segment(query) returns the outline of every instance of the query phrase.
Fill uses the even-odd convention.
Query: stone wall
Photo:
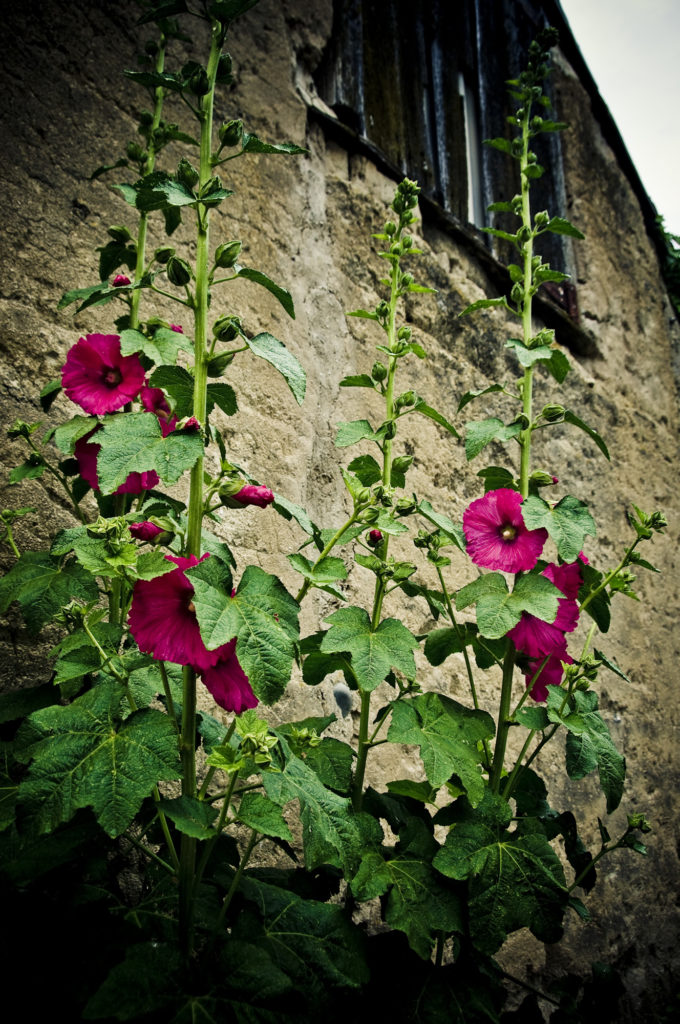
[[[614,565],[629,534],[624,514],[631,503],[665,510],[671,526],[649,553],[664,575],[640,574],[638,603],[621,598],[615,604],[613,628],[600,644],[631,681],[603,672],[600,685],[605,718],[628,763],[629,784],[610,831],[617,833],[628,812],[643,811],[655,825],[646,859],[620,853],[606,861],[589,902],[593,923],[569,922],[566,942],[547,949],[520,933],[501,957],[508,970],[540,985],[571,970],[584,975],[596,959],[622,968],[626,986],[620,1020],[661,1020],[677,965],[678,799],[677,613],[678,609],[677,393],[671,367],[680,332],[668,302],[638,202],[593,116],[588,96],[567,64],[558,58],[557,115],[574,126],[563,138],[569,217],[587,236],[574,247],[585,356],[572,353],[565,401],[606,437],[613,459],[608,464],[586,435],[567,428],[550,432],[550,449],[537,442],[535,464],[559,475],[561,490],[589,501],[600,528],[587,553],[597,565]],[[243,281],[218,295],[216,312],[238,312],[251,332],[266,329],[284,341],[306,366],[309,392],[300,411],[278,376],[264,364],[238,363],[230,379],[239,394],[240,415],[223,424],[228,449],[256,478],[305,507],[322,526],[338,525],[348,505],[333,441],[336,421],[381,415],[361,391],[337,388],[344,374],[367,372],[373,361],[377,327],[345,316],[348,310],[375,305],[381,267],[369,234],[381,226],[395,185],[367,157],[339,146],[309,114],[297,86],[313,95],[312,75],[331,28],[331,0],[264,0],[242,20],[230,47],[236,66],[236,88],[218,99],[218,117],[243,116],[246,126],[268,140],[304,143],[310,152],[305,158],[251,157],[228,164],[224,182],[237,193],[214,217],[213,241],[244,238],[244,261],[291,288],[297,319],[291,322],[268,294]],[[6,14],[2,95],[0,377],[3,422],[41,419],[36,393],[59,372],[69,345],[83,332],[111,330],[111,306],[78,315],[55,309],[64,289],[96,281],[95,246],[104,244],[107,225],[125,222],[127,207],[100,181],[88,181],[92,168],[117,158],[134,131],[141,92],[120,73],[136,63],[135,7],[130,1],[62,4],[27,0]],[[453,420],[461,393],[517,373],[502,343],[514,331],[501,314],[488,312],[460,321],[457,315],[470,301],[498,293],[474,247],[464,243],[426,213],[416,232],[425,254],[418,264],[418,279],[438,289],[436,296],[414,296],[407,313],[430,358],[403,371],[402,381]],[[402,442],[416,457],[409,485],[455,520],[482,489],[461,445],[429,421],[413,416],[403,421]],[[299,531],[270,511],[251,510],[225,515],[222,530],[244,565],[252,561],[297,586],[285,556],[302,541]],[[72,520],[57,490],[33,483],[10,489],[3,474],[2,508],[32,505],[38,510],[16,530],[21,548],[39,549]],[[37,647],[11,609],[0,630],[6,688],[49,679],[48,645]],[[585,839],[595,844],[604,802],[593,778],[566,785],[560,749],[551,748],[543,767],[554,787],[553,806],[579,803],[586,817]],[[334,710],[330,682],[311,692],[295,678],[279,715]],[[423,682],[467,699],[461,662],[433,669],[422,660]],[[431,624],[419,602],[396,599],[390,610],[417,632]],[[317,591],[305,604],[303,624],[309,632],[334,605],[331,597]],[[359,599],[368,598],[372,578],[358,567],[347,585]],[[369,766],[374,781],[396,751],[383,746]],[[452,584],[471,578],[461,555],[451,567]],[[500,681],[489,675],[481,695],[491,705]],[[72,415],[63,396],[53,408],[54,422]],[[355,721],[352,714],[337,724],[338,735],[348,739]],[[3,462],[11,468],[20,457],[3,439]],[[417,776],[416,760],[403,753],[400,771]],[[539,373],[538,399],[550,400],[550,382]],[[189,127],[180,105],[171,118]],[[180,154],[169,149],[168,168]]]

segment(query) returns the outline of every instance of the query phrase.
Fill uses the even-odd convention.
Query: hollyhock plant
[[[220,707],[227,711],[239,714],[258,705],[258,700],[252,690],[248,678],[243,671],[236,654],[236,638],[216,650],[220,658],[214,666],[201,672],[202,681]]]
[[[152,412],[157,416],[163,437],[173,432],[179,419],[173,414],[171,409],[163,392],[160,388],[152,388],[145,384],[140,393],[140,399],[145,411]]]
[[[99,490],[99,482],[97,468],[97,458],[101,446],[89,440],[101,428],[97,426],[94,430],[85,435],[75,443],[74,454],[78,462],[80,474],[85,481],[95,490]],[[154,469],[142,473],[132,472],[114,493],[119,494],[139,494],[146,490],[150,490],[158,486],[160,479]]]
[[[549,579],[565,596],[558,599],[558,608],[556,617],[553,623],[546,622],[524,611],[520,621],[508,634],[516,649],[525,653],[531,658],[543,658],[547,655],[558,655],[564,659],[566,652],[566,642],[565,633],[572,632],[578,623],[579,613],[576,597],[582,581],[578,562],[561,565],[550,564],[543,570],[542,575]]]
[[[209,556],[205,553],[200,559],[193,555],[186,557],[168,555],[164,556],[177,565],[177,569],[148,581],[138,580],[134,588],[133,597],[128,619],[130,630],[141,651],[157,659],[190,666],[200,673],[215,665],[220,657],[220,650],[208,651],[203,643],[192,599],[194,588],[185,575],[184,570],[198,564]]]
[[[67,396],[89,414],[100,415],[118,410],[137,397],[144,383],[145,372],[137,355],[121,356],[120,339],[118,335],[91,334],[82,338],[69,350],[62,372],[62,383]]]
[[[542,551],[548,535],[546,529],[527,530],[521,512],[522,497],[518,492],[507,488],[501,488],[489,492],[469,505],[463,516],[463,528],[467,543],[467,552],[474,563],[480,567],[512,573],[531,570],[535,565]]]
[[[573,664],[573,659],[564,651],[557,655],[551,655],[541,658],[529,660],[524,671],[525,685],[529,688],[537,672],[539,673],[530,691],[530,695],[536,702],[546,702],[548,694],[547,687],[551,685],[560,685],[563,677],[563,663]]]

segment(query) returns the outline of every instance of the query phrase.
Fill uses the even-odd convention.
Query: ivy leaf
[[[607,726],[598,710],[598,695],[592,690],[575,692],[570,698],[566,710],[560,711],[565,694],[551,692],[554,688],[548,688],[548,716],[552,722],[563,725],[568,731],[566,747],[566,767],[569,778],[580,779],[597,768],[601,787],[607,802],[607,812],[611,813],[619,804],[622,796],[625,777],[625,760],[614,745]]]
[[[586,535],[596,536],[596,525],[585,503],[570,495],[565,496],[553,507],[537,495],[530,495],[522,504],[522,514],[526,526],[530,530],[542,527],[546,529],[556,544],[559,556],[566,562],[573,562],[583,548]]]
[[[100,490],[105,494],[113,493],[122,484],[130,473],[155,470],[166,483],[175,483],[185,471],[190,470],[203,453],[203,440],[198,432],[173,432],[164,438],[157,418],[153,413],[125,413],[108,416],[97,439],[101,446],[97,462]]]
[[[261,834],[286,840],[293,842],[293,836],[284,820],[280,806],[261,793],[248,792],[242,798],[236,815],[237,819]]]
[[[179,830],[183,833],[199,840],[209,839],[219,834],[212,826],[218,814],[217,810],[207,803],[185,795],[172,799],[165,799],[160,801],[159,808],[166,816],[170,818]]]
[[[183,334],[164,328],[159,328],[150,339],[137,330],[125,330],[120,334],[121,354],[125,356],[135,353],[141,352],[157,366],[168,364],[172,365],[176,363],[179,351],[193,352],[193,345]]]
[[[12,568],[0,581],[0,615],[4,613],[13,601],[18,601],[29,632],[35,634],[68,604],[74,599],[85,603],[97,601],[98,585],[89,572],[72,560],[62,564],[62,559],[45,552],[24,552]]]
[[[193,600],[203,640],[208,649],[213,650],[237,636],[237,657],[255,693],[264,703],[272,704],[281,696],[289,679],[294,657],[294,642],[299,637],[298,622],[299,607],[279,580],[255,566],[249,566],[244,573],[235,596],[231,597],[231,577],[216,559],[211,558],[186,571],[194,587]]]
[[[283,375],[298,405],[302,405],[304,400],[306,388],[306,374],[300,363],[280,341],[266,332],[261,333],[250,339],[245,338],[246,344],[255,355],[267,361]]]
[[[320,650],[325,653],[350,653],[352,669],[360,689],[369,693],[384,680],[391,667],[399,670],[409,679],[414,678],[416,669],[413,652],[419,646],[412,633],[396,619],[384,619],[376,629],[372,631],[370,618],[365,610],[357,607],[342,608],[328,616],[326,620],[333,624],[322,640]]]
[[[260,271],[251,268],[239,267],[236,272],[236,276],[253,282],[263,287],[271,293],[280,303],[291,318],[295,320],[294,304],[291,296],[288,291],[271,280],[267,275]]]
[[[468,880],[470,929],[473,943],[481,952],[493,955],[511,932],[527,926],[541,942],[556,942],[562,934],[562,919],[568,896],[563,870],[559,858],[541,832],[522,834],[519,830],[512,835],[487,821],[470,814],[467,819],[455,824],[433,862],[434,866],[448,877],[458,880]]]
[[[504,442],[519,435],[522,427],[517,423],[512,423],[506,426],[502,421],[494,417],[491,417],[481,421],[473,421],[465,424],[467,431],[465,443],[467,461],[472,461],[491,441],[496,440]]]
[[[279,154],[292,155],[299,155],[306,154],[308,151],[304,148],[291,143],[284,143],[274,144],[264,142],[254,135],[243,132],[241,153]]]
[[[397,701],[392,704],[392,718],[387,737],[392,742],[419,745],[428,781],[435,787],[439,787],[454,775],[459,779],[472,805],[476,806],[483,797],[484,787],[479,760],[478,743],[494,735],[494,722],[486,712],[468,709],[451,699],[437,693],[426,693],[413,698]]]
[[[167,716],[159,711],[147,708],[134,712],[121,722],[124,692],[117,681],[105,679],[66,707],[56,706],[35,712],[28,720],[31,730],[40,738],[27,750],[32,762],[27,779],[21,785],[20,798],[40,832],[51,831],[81,808],[91,806],[102,828],[111,836],[120,835],[129,825],[157,781],[178,779],[181,773],[175,729]]]
[[[482,635],[491,639],[498,639],[503,636],[519,622],[523,610],[547,622],[554,622],[557,613],[558,599],[564,595],[545,577],[539,574],[527,574],[517,578],[513,591],[509,593],[505,578],[499,573],[488,573],[462,588],[456,596],[456,608],[460,611],[477,602],[477,622]]]
[[[595,443],[601,452],[604,454],[608,461],[610,461],[610,457],[607,445],[599,433],[588,425],[572,412],[567,409],[564,414],[564,421],[577,427],[586,433]]]

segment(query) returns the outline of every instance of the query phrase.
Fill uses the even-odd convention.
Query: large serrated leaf
[[[0,581],[0,613],[4,613],[13,601],[19,602],[27,626],[32,633],[36,633],[68,604],[75,599],[85,603],[97,600],[98,590],[96,582],[90,574],[78,564],[72,561],[62,564],[62,559],[45,552],[24,552],[12,568]]]
[[[392,667],[399,670],[410,679],[414,678],[416,669],[413,652],[418,646],[416,639],[402,623],[395,619],[384,619],[374,631],[371,627],[371,622],[365,610],[357,607],[340,608],[326,618],[333,625],[324,637],[320,648],[323,653],[339,653],[346,652],[351,655],[352,670],[361,689],[370,692],[386,677]]]
[[[97,462],[100,490],[105,494],[113,493],[127,478],[130,473],[155,470],[166,483],[175,483],[184,472],[190,470],[203,453],[203,440],[198,432],[173,432],[164,438],[157,418],[153,413],[125,413],[108,416],[97,438],[101,446]]]
[[[566,495],[553,507],[537,495],[531,495],[522,502],[522,513],[525,524],[529,530],[545,528],[557,546],[559,556],[566,562],[573,562],[582,550],[586,536],[596,536],[597,529],[596,524],[585,503],[570,495]]]
[[[548,687],[548,714],[551,721],[564,726],[568,731],[566,750],[567,773],[571,779],[580,779],[597,768],[602,790],[606,797],[608,814],[617,808],[621,800],[625,776],[625,760],[615,747],[606,724],[598,710],[598,695],[593,691],[577,691],[571,696],[567,708],[563,708],[564,696],[557,688]]]

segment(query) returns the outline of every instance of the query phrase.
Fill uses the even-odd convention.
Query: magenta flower
[[[563,663],[573,664],[573,660],[564,650],[559,656],[555,655],[549,656],[543,665],[544,658],[530,660],[524,672],[526,687],[530,686],[533,678],[540,668],[540,672],[535,681],[529,694],[536,702],[546,702],[548,694],[547,687],[551,685],[560,685],[563,677]]]
[[[549,579],[565,596],[558,599],[558,608],[556,617],[553,623],[548,623],[524,611],[519,623],[507,633],[516,649],[523,652],[533,659],[540,659],[548,655],[556,655],[565,660],[566,648],[565,634],[575,629],[579,618],[579,611],[576,596],[581,583],[581,577],[578,562],[561,565],[549,564],[541,574]]]
[[[113,287],[120,287],[127,286],[131,284],[130,278],[123,274],[119,274],[114,277],[112,284]]]
[[[143,406],[146,411],[154,413],[157,417],[160,425],[163,438],[174,431],[178,421],[177,417],[173,414],[164,394],[160,388],[152,388],[145,384],[141,390],[140,397]]]
[[[383,535],[381,531],[377,529],[373,529],[369,532],[367,540],[368,544],[372,547],[377,547],[381,543],[383,539]]]
[[[546,529],[527,530],[521,512],[522,497],[518,492],[505,487],[489,492],[469,505],[463,516],[463,528],[467,542],[467,552],[475,564],[481,567],[513,573],[531,570],[535,566],[548,536]]]
[[[216,666],[224,647],[208,652],[202,639],[192,599],[194,591],[193,586],[183,572],[209,556],[205,554],[200,560],[196,556],[182,557],[168,555],[164,556],[177,565],[177,569],[148,581],[138,580],[134,586],[133,597],[128,619],[130,630],[141,651],[157,659],[191,666],[199,673]]]
[[[116,411],[137,397],[144,383],[144,370],[137,355],[121,356],[119,335],[92,334],[80,339],[68,352],[66,362],[62,368],[62,383],[67,396],[86,412],[97,415]]]
[[[94,490],[99,490],[99,483],[97,469],[97,459],[101,446],[88,440],[101,428],[98,426],[76,442],[74,450],[74,454],[78,462],[80,475]],[[152,489],[158,485],[160,480],[157,474],[153,469],[142,473],[132,472],[114,493],[119,494],[139,494],[143,491]]]
[[[247,484],[235,494],[231,496],[230,500],[239,504],[231,507],[254,505],[261,508],[265,508],[274,501],[274,494],[270,489],[264,486]]]
[[[165,531],[162,528],[149,521],[142,521],[144,522],[133,523],[129,525],[129,529],[132,536],[137,539],[146,542],[152,542]]]
[[[181,325],[174,324],[170,324],[169,329],[177,333],[184,333]]]
[[[202,681],[220,707],[226,710],[240,714],[247,709],[257,707],[258,700],[251,688],[248,678],[243,671],[236,655],[236,640],[235,638],[218,649],[219,659],[214,667],[204,670],[201,674]]]
[[[183,421],[180,425],[180,429],[185,430],[192,432],[199,432],[201,428],[199,422],[197,418],[192,416]]]

